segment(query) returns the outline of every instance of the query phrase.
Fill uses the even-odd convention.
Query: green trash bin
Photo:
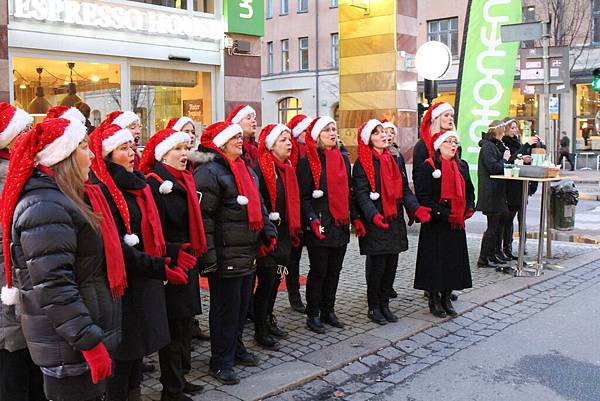
[[[578,201],[579,195],[574,183],[572,180],[562,180],[552,184],[551,189],[551,208],[553,228],[559,230],[570,230],[574,228],[575,222],[575,212]]]

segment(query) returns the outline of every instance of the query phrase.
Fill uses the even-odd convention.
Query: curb
[[[308,353],[295,361],[286,363],[287,367],[277,366],[244,380],[242,384],[197,395],[193,400],[221,400],[225,401],[241,399],[251,401],[258,401],[296,388],[310,381],[320,378],[364,357],[376,353],[382,349],[431,328],[456,319],[449,317],[441,319],[433,317],[426,308],[399,319],[398,323],[378,327],[321,350]],[[593,262],[600,259],[600,250],[563,260],[559,263],[568,266],[557,270],[545,270],[541,277],[511,277],[491,285],[476,289],[460,296],[459,300],[453,303],[460,316],[476,308],[508,295],[528,288]],[[265,386],[264,380],[272,384]]]

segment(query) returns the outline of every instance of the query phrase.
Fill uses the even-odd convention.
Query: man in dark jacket
[[[573,157],[573,156],[570,152],[570,140],[566,132],[567,131],[562,131],[562,136],[560,140],[560,147],[559,151],[560,153],[558,163],[558,165],[562,164],[563,157],[564,159],[565,157],[570,164],[570,171],[573,171],[575,167],[575,163]]]

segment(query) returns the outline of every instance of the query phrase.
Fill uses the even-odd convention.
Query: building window
[[[268,42],[267,45],[267,73],[269,74],[273,74],[273,42]]]
[[[281,100],[278,104],[278,109],[279,123],[286,124],[290,119],[299,114],[302,114],[302,102],[300,99],[293,97],[289,97]]]
[[[309,52],[308,37],[302,37],[304,38],[299,38],[299,70],[303,71],[309,69]]]
[[[303,12],[308,12],[308,0],[298,0],[298,7],[297,11],[300,13]]]
[[[593,22],[592,26],[593,30],[592,39],[593,43],[598,44],[600,44],[600,0],[593,0],[593,18],[592,22]]]
[[[338,68],[339,62],[339,37],[338,33],[335,33],[331,34],[331,66],[334,68]]]
[[[338,6],[338,0],[330,0],[330,7],[333,8],[337,8]]]
[[[273,0],[267,0],[266,3],[266,18],[272,18],[273,16]]]
[[[287,15],[289,11],[289,0],[280,0],[280,15]]]
[[[458,17],[453,18],[439,20],[428,21],[428,40],[433,41],[439,41],[446,44],[450,49],[453,56],[458,58]]]
[[[281,70],[283,72],[288,72],[289,70],[289,41],[290,40],[286,39],[281,41],[281,61],[282,59]]]

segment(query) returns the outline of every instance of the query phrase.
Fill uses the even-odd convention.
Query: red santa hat
[[[13,141],[16,136],[24,130],[27,126],[33,122],[33,117],[23,110],[4,102],[0,103],[0,149],[4,149]]]
[[[228,157],[224,153],[221,148],[228,141],[237,135],[243,133],[243,130],[240,125],[227,121],[221,121],[209,125],[203,132],[201,136],[201,145],[220,154],[229,165],[235,180],[237,189],[240,194],[236,199],[238,204],[243,205],[248,205],[248,199],[243,192],[243,187],[237,174],[237,170]]]
[[[299,114],[291,118],[287,125],[293,134],[294,138],[298,138],[302,133],[302,132],[306,131],[308,127],[312,122],[312,118],[309,117],[303,114]]]
[[[358,136],[357,140],[358,144],[358,157],[369,182],[371,191],[370,194],[370,199],[374,201],[380,198],[380,194],[376,191],[375,174],[372,152],[369,143],[372,132],[379,126],[384,126],[379,120],[371,119],[361,125],[358,130]]]
[[[437,134],[431,132],[431,126],[434,120],[438,117],[445,112],[454,110],[452,106],[448,103],[444,102],[438,102],[440,103],[435,103],[430,106],[424,116],[421,123],[420,134],[428,150],[430,157],[433,153],[433,144],[432,135]]]
[[[85,124],[86,119],[82,113],[78,109],[74,107],[64,106],[54,106],[47,111],[45,119],[55,118],[59,118],[72,119],[79,121]]]
[[[90,136],[90,148],[96,157],[92,161],[91,168],[98,180],[106,186],[118,210],[126,229],[126,234],[123,238],[127,245],[134,246],[139,243],[139,237],[131,232],[129,211],[124,197],[121,191],[119,190],[107,169],[104,158],[115,149],[122,144],[133,141],[133,137],[128,130],[117,125],[108,125],[101,130],[95,129]]]
[[[226,120],[227,121],[237,124],[244,118],[250,114],[252,114],[256,115],[256,112],[254,108],[253,108],[249,105],[239,105],[231,111]]]
[[[181,131],[181,130],[186,124],[191,123],[193,126],[193,121],[191,118],[184,116],[177,118],[171,118],[165,128],[170,128],[176,131]]]
[[[166,128],[155,133],[147,143],[142,153],[139,169],[145,174],[147,174],[153,170],[154,161],[161,161],[165,154],[167,153],[177,145],[183,142],[188,144],[191,142],[191,138],[187,133],[178,131],[170,128]]]
[[[328,125],[331,123],[336,124],[335,120],[328,116],[321,116],[314,119],[309,125],[307,129],[310,135],[306,135],[306,153],[315,188],[312,193],[312,197],[316,199],[323,197],[324,193],[320,188],[321,164],[317,150],[317,140],[321,131]]]
[[[460,139],[456,131],[447,131],[437,136],[433,143],[433,148],[434,150],[438,150],[444,142],[448,139],[452,137],[456,138],[457,142],[460,143]]]
[[[18,290],[13,287],[10,251],[11,237],[11,227],[15,208],[23,188],[31,176],[36,165],[51,167],[68,158],[77,148],[86,135],[86,126],[78,121],[59,118],[44,121],[36,125],[32,130],[22,135],[16,143],[12,153],[19,156],[12,158],[10,162],[2,196],[2,207],[1,216],[2,228],[4,235],[3,246],[6,286],[2,288],[1,299],[3,303],[8,305],[15,304],[18,298]]]
[[[277,178],[273,161],[270,152],[272,149],[274,144],[281,134],[285,132],[291,133],[290,129],[285,125],[281,124],[269,124],[262,129],[259,136],[258,151],[258,162],[260,166],[270,198],[270,203],[272,208],[275,209],[276,205],[276,197],[277,191],[276,184]],[[280,214],[275,210],[269,214],[269,219],[273,221],[278,221],[280,218]]]

